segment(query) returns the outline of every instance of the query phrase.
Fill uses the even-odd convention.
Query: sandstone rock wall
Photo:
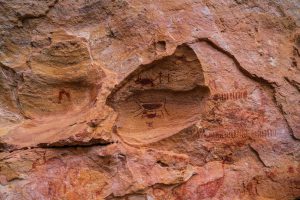
[[[296,0],[221,0],[167,0],[163,1],[137,0],[23,0],[0,1],[0,199],[16,200],[31,199],[146,200],[177,200],[224,199],[293,200],[300,197],[300,27],[300,3]]]

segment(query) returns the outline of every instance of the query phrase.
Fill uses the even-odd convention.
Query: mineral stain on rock
[[[148,200],[207,200],[232,199],[285,200],[300,199],[300,146],[299,142],[300,136],[300,75],[299,71],[300,55],[300,6],[298,0],[282,1],[259,1],[249,0],[221,1],[213,0],[205,1],[183,0],[164,1],[132,0],[48,0],[44,1],[30,0],[0,0],[0,199],[19,200],[27,199]]]

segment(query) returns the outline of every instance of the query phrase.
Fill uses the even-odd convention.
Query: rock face
[[[291,200],[300,198],[300,13],[300,4],[298,0],[280,1],[237,0],[224,1],[210,0],[168,0],[164,1],[134,0],[82,0],[8,1],[0,0],[0,195],[0,199],[17,200],[29,199],[148,200],[176,200],[225,199]]]

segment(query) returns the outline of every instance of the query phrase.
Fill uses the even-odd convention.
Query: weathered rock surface
[[[220,1],[214,0],[168,0],[164,1],[132,0],[46,0],[0,1],[0,199],[18,200],[23,199],[105,199],[144,200],[259,199],[293,200],[300,197],[300,6],[297,0],[281,1],[237,0]]]

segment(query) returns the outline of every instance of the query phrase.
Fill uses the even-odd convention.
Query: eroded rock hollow
[[[0,0],[0,189],[0,199],[17,200],[41,199],[134,200],[252,200],[295,200],[300,198],[300,27],[300,4],[297,0],[283,1],[236,0],[225,1],[205,0],[148,1],[124,0],[88,0],[8,1]]]
[[[120,136],[126,140],[126,138],[133,143],[151,143],[174,134],[185,128],[186,128],[197,122],[205,111],[206,103],[210,93],[209,87],[205,85],[203,71],[200,63],[196,55],[191,48],[186,45],[181,45],[176,48],[175,52],[171,55],[155,61],[149,64],[141,66],[133,72],[122,82],[116,88],[108,99],[108,105],[110,105],[119,113],[114,130],[120,132]]]

